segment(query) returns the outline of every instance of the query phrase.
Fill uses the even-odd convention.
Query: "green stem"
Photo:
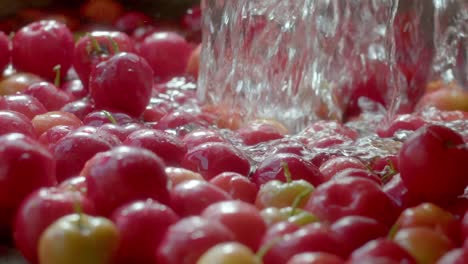
[[[84,228],[84,219],[83,210],[81,204],[77,199],[74,204],[74,210],[77,215],[78,213],[78,228],[81,230],[85,229]]]
[[[111,43],[112,49],[114,54],[120,53],[120,49],[118,44],[114,39],[109,36],[107,37],[110,43]]]
[[[263,262],[262,261],[264,257],[268,252],[270,250],[278,243],[284,238],[281,237],[276,237],[276,238],[270,241],[264,245],[257,251],[256,256],[261,262]]]
[[[281,165],[283,169],[284,175],[286,179],[287,183],[291,183],[292,181],[292,176],[290,171],[289,168],[288,164],[285,162],[281,162]]]
[[[314,189],[312,188],[310,189],[308,189],[304,190],[296,196],[292,204],[292,210],[290,214],[290,216],[294,216],[296,213],[297,209],[298,209],[300,204],[304,201],[304,199],[308,198],[313,191]]]
[[[57,65],[53,68],[53,69],[56,75],[55,76],[54,83],[57,88],[59,88],[61,83],[61,65],[59,64]]]
[[[103,52],[102,47],[101,49],[99,42],[95,39],[97,38],[95,38],[89,34],[87,34],[87,35],[91,42],[92,47],[97,53],[102,54]]]
[[[107,111],[103,111],[104,114],[112,124],[117,125],[118,123],[117,121],[111,113]]]
[[[400,228],[399,224],[394,224],[391,228],[387,237],[388,237],[388,239],[392,240],[395,236],[397,232],[398,232]]]

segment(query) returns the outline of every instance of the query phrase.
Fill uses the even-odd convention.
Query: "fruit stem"
[[[281,237],[276,237],[276,238],[268,242],[264,245],[257,251],[256,256],[260,261],[261,263],[264,257],[268,252],[270,250],[274,247],[273,246],[280,242],[283,238]]]
[[[118,123],[117,121],[111,113],[107,111],[103,111],[104,114],[112,124],[117,125]]]
[[[112,46],[112,49],[114,54],[120,53],[120,49],[118,43],[111,37],[109,36],[107,37]]]
[[[393,225],[390,230],[387,237],[388,237],[388,239],[392,240],[394,238],[400,227],[398,223],[397,223]]]
[[[307,198],[308,198],[313,191],[314,189],[312,188],[310,189],[308,189],[304,190],[296,196],[291,206],[292,206],[292,210],[290,214],[290,216],[294,216],[296,213],[297,209],[298,209],[300,204]]]
[[[61,80],[61,65],[59,64],[55,66],[54,67],[53,69],[56,75],[55,74],[54,85],[58,88],[59,88],[61,83],[60,84]]]
[[[398,173],[393,163],[389,158],[388,160],[386,160],[388,165],[386,166],[386,170],[384,174],[383,174],[381,178],[383,183],[385,183],[389,181],[394,175]]]
[[[100,47],[99,42],[95,39],[97,38],[95,38],[89,34],[87,34],[87,35],[91,42],[92,47],[98,54],[102,54],[103,52],[102,48]]]
[[[74,210],[77,215],[78,213],[78,228],[81,230],[85,229],[84,228],[83,210],[81,204],[77,199],[74,204]]]
[[[289,168],[288,164],[285,162],[281,162],[281,165],[283,169],[285,178],[287,183],[291,183],[292,181],[292,176],[290,171]]]

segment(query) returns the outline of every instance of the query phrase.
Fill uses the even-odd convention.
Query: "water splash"
[[[321,119],[334,119],[345,121],[361,112],[367,107],[367,98],[381,106],[391,120],[395,114],[411,112],[415,104],[424,92],[427,81],[435,79],[455,80],[467,88],[467,46],[468,10],[466,0],[434,0],[433,4],[425,0],[404,1],[392,0],[241,0],[234,1],[219,0],[205,0],[203,23],[204,32],[198,93],[198,97],[204,102],[242,115],[245,120],[256,118],[273,118],[282,122],[294,132],[298,132],[312,122]]]

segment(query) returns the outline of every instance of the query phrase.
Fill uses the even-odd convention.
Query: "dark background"
[[[154,17],[170,17],[175,18],[181,15],[188,8],[199,2],[199,0],[117,0],[121,3],[128,9],[142,11]],[[19,10],[26,8],[49,7],[53,6],[54,8],[61,7],[78,7],[86,1],[78,0],[0,0],[0,18],[12,16]]]

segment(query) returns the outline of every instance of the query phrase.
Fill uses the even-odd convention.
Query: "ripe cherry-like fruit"
[[[397,263],[401,263],[416,264],[415,259],[403,248],[395,242],[391,240],[384,238],[379,238],[374,240],[369,241],[365,244],[353,252],[349,259],[351,263],[355,264],[364,263],[364,261],[371,261],[377,259],[389,260],[393,260]]]
[[[381,222],[390,227],[398,215],[398,209],[396,205],[380,188],[376,183],[368,179],[347,177],[328,182],[318,186],[312,194],[308,202],[304,208],[314,214],[323,221],[335,221],[344,216],[357,215],[373,218]]]
[[[234,199],[239,200],[250,203],[254,203],[258,192],[258,187],[253,183],[245,176],[238,173],[232,172],[224,172],[212,178],[209,182],[225,191]]]
[[[273,180],[286,181],[284,166],[286,164],[290,172],[292,181],[301,179],[311,183],[315,186],[317,186],[323,182],[323,177],[317,167],[302,157],[294,154],[286,153],[279,153],[268,157],[259,164],[251,177],[252,181],[259,186]]]
[[[182,263],[189,264],[196,264],[197,260],[208,250],[215,245],[225,242],[233,241],[235,235],[224,226],[218,222],[196,216],[192,216],[183,219],[170,227],[169,228],[161,242],[160,247],[156,250],[157,263],[164,264],[178,264]]]
[[[41,20],[27,25],[19,30],[14,36],[12,40],[12,60],[13,66],[18,70],[33,73],[52,81],[56,74],[53,68],[60,64],[60,70],[61,76],[65,76],[72,63],[74,44],[73,35],[66,25],[54,20]]]
[[[111,218],[115,224],[120,234],[119,247],[114,258],[116,263],[126,264],[130,263],[149,264],[154,263],[154,252],[158,247],[168,228],[180,219],[171,208],[150,199],[145,201],[135,201],[118,208],[113,214]]]
[[[170,190],[171,200],[171,206],[174,210],[177,213],[181,216],[186,216],[199,215],[208,206],[217,202],[230,200],[231,198],[225,191],[203,180],[188,180],[177,185],[172,189]],[[204,197],[201,200],[200,197]]]
[[[64,105],[72,101],[72,96],[59,89],[53,84],[49,82],[38,82],[40,83],[35,83],[29,86],[24,92],[24,94],[30,95],[34,97],[40,101],[48,111],[57,111],[61,109]]]
[[[55,175],[55,160],[48,150],[37,142],[29,137],[22,134],[14,133],[0,136],[0,166],[2,169],[0,172],[0,209],[2,216],[0,223],[0,228],[10,227],[12,219],[16,210],[24,198],[32,192],[42,187],[47,187],[55,185],[57,183]]]
[[[61,182],[71,177],[78,175],[87,161],[92,158],[95,154],[109,150],[114,146],[97,134],[93,134],[81,132],[72,132],[58,140],[51,148],[51,150],[57,162],[57,180]]]
[[[93,214],[94,208],[91,202],[85,198],[83,194],[77,190],[69,190],[54,188],[41,188],[25,198],[18,210],[16,215],[13,234],[16,248],[32,263],[37,263],[37,249],[40,237],[44,230],[55,221],[61,217],[68,214],[74,213],[77,205],[81,207],[83,212]]]
[[[124,145],[144,148],[149,150],[156,154],[163,159],[166,165],[171,166],[176,166],[180,164],[187,150],[184,143],[178,138],[162,131],[151,129],[142,129],[134,132],[127,137],[123,143]]]
[[[182,161],[182,165],[183,167],[199,173],[206,179],[210,179],[219,174],[227,171],[239,173],[243,175],[248,175],[250,168],[250,163],[245,154],[240,151],[230,144],[229,143],[215,142],[208,142],[200,145],[189,150]]]
[[[91,72],[89,80],[89,88],[91,97],[93,98],[97,108],[113,111],[120,111],[135,117],[139,117],[144,111],[150,100],[153,83],[153,74],[152,70],[148,64],[143,58],[131,53],[119,53],[104,61],[98,64]]]
[[[119,52],[135,52],[133,41],[125,33],[113,31],[93,31],[82,37],[76,42],[73,58],[73,66],[84,87],[88,87],[89,76],[93,68],[99,63],[108,59]],[[118,50],[114,49],[118,48]]]
[[[452,200],[462,193],[468,184],[468,179],[465,173],[468,167],[468,150],[463,139],[458,133],[447,127],[439,125],[429,125],[418,130],[406,140],[401,149],[399,155],[400,164],[399,165],[401,178],[410,192],[426,201],[437,202]]]
[[[146,59],[153,70],[155,77],[163,81],[184,73],[185,71],[188,59],[193,48],[182,36],[174,32],[156,32],[147,36],[139,45],[139,54]]]
[[[151,198],[163,203],[167,204],[169,200],[168,185],[168,181],[167,176],[164,170],[164,164],[160,158],[148,150],[132,147],[120,146],[105,152],[98,153],[88,161],[80,174],[86,177],[87,192],[87,196],[95,204],[97,212],[106,215],[111,214],[116,208],[134,200]]]
[[[37,136],[33,126],[30,120],[24,115],[20,113],[11,111],[4,111],[0,110],[0,135],[12,133],[19,133],[23,134],[32,138],[36,138]]]
[[[253,251],[257,251],[261,241],[267,229],[266,224],[256,207],[250,204],[240,201],[222,201],[209,206],[202,212],[201,216],[207,219],[218,221],[232,231],[235,237],[235,240],[247,246]]]
[[[8,110],[18,112],[23,114],[30,119],[32,119],[37,115],[43,114],[47,112],[44,106],[35,98],[31,96],[20,94],[13,95],[8,95],[0,97],[0,110]]]

